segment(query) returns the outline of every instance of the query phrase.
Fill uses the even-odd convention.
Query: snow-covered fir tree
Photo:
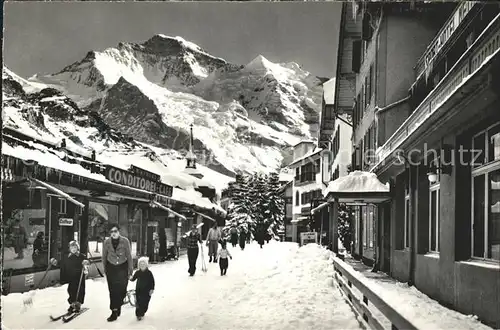
[[[266,207],[265,214],[266,219],[265,220],[268,229],[272,234],[277,235],[278,231],[282,230],[285,212],[284,211],[284,207],[285,203],[284,199],[280,193],[279,194],[279,189],[281,186],[279,179],[279,174],[276,172],[272,172],[268,177],[265,196],[264,197]]]

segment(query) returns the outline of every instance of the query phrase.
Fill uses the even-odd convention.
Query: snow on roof
[[[293,145],[292,146],[292,147],[296,147],[297,146],[304,143],[310,144],[314,144],[316,142],[313,140],[302,140],[297,143]]]
[[[325,103],[328,105],[333,105],[335,100],[335,83],[336,79],[332,78],[323,84],[323,92]]]
[[[389,192],[390,188],[386,185],[380,182],[375,174],[370,172],[355,171],[347,175],[330,182],[328,186],[324,192],[324,196],[325,196],[332,192],[350,192],[354,193],[371,192]]]
[[[299,158],[293,161],[287,166],[292,166],[307,159],[308,158],[315,156],[324,150],[321,148],[316,147],[314,150]],[[314,160],[310,160],[311,162]]]
[[[214,209],[224,214],[226,213],[224,209],[218,205],[213,203],[206,197],[202,197],[201,193],[193,189],[181,190],[183,189],[174,188],[173,191],[172,199],[188,204],[193,204],[205,209],[210,209],[208,210]]]

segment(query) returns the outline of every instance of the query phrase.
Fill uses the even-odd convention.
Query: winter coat
[[[207,240],[218,241],[221,239],[221,233],[219,229],[210,228],[207,235]]]
[[[237,235],[238,233],[238,229],[233,227],[233,228],[230,229],[230,234],[233,235]]]
[[[27,234],[25,228],[21,225],[14,225],[11,229],[11,236],[13,241],[12,244],[14,247],[16,251],[21,250],[27,247],[28,239]]]
[[[103,266],[105,273],[106,271],[107,262],[113,265],[119,265],[127,263],[129,275],[132,275],[133,269],[133,261],[131,253],[131,248],[129,240],[125,237],[119,236],[118,240],[118,244],[115,251],[112,242],[112,238],[108,238],[104,241],[103,245],[102,254]]]
[[[62,261],[60,272],[60,278],[62,284],[74,282],[79,282],[80,278],[83,268],[83,261],[88,258],[79,252],[75,254],[70,253],[66,259]]]
[[[137,280],[136,287],[136,294],[147,293],[149,293],[150,290],[154,290],[155,286],[155,282],[154,277],[152,273],[148,268],[143,271],[139,269],[139,270],[136,271],[131,279],[131,281],[133,281]]]

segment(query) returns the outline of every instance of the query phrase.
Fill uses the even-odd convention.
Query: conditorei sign
[[[107,179],[112,182],[120,184],[134,188],[148,191],[154,193],[171,197],[173,192],[173,187],[156,180],[153,180],[160,177],[152,178],[149,174],[148,177],[143,177],[139,171],[132,173],[126,170],[121,169],[111,166],[107,166],[105,174]]]

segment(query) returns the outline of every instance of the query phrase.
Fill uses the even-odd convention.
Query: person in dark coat
[[[108,322],[115,321],[121,314],[121,307],[127,292],[128,280],[131,278],[133,270],[133,259],[132,259],[130,242],[127,238],[120,235],[118,224],[110,224],[110,237],[105,240],[103,244],[102,256],[104,272],[106,276],[107,280],[110,299],[110,308],[112,312],[108,318]]]
[[[131,281],[137,280],[135,292],[136,298],[136,308],[135,313],[138,320],[141,320],[144,316],[148,309],[149,303],[155,287],[155,282],[154,277],[152,273],[148,268],[148,261],[147,257],[141,257],[138,261],[139,270],[136,271],[131,279]]]
[[[257,230],[256,234],[257,238],[256,236],[257,241],[260,246],[260,248],[262,248],[264,244],[264,234],[262,226],[261,228],[260,226]]]
[[[38,232],[36,238],[33,243],[33,252],[32,256],[33,264],[34,267],[42,266],[46,266],[47,256],[46,249],[45,251],[44,232],[39,231],[41,232]]]
[[[246,237],[247,233],[245,229],[243,228],[241,228],[239,238],[239,244],[241,249],[244,250],[246,241]]]
[[[187,251],[189,267],[188,272],[190,276],[194,276],[196,269],[196,263],[199,253],[199,248],[198,243],[202,243],[201,236],[198,232],[198,229],[195,223],[194,225],[193,223],[191,231],[183,237],[186,238],[187,247]]]
[[[238,242],[238,229],[233,225],[230,230],[230,240],[233,247],[237,247],[236,246]]]
[[[61,284],[68,284],[67,292],[69,296],[67,300],[70,305],[67,312],[79,311],[81,306],[84,302],[85,292],[85,278],[88,273],[88,262],[87,257],[80,253],[78,243],[72,240],[69,244],[69,248],[70,252],[67,258],[62,261],[60,272]]]

